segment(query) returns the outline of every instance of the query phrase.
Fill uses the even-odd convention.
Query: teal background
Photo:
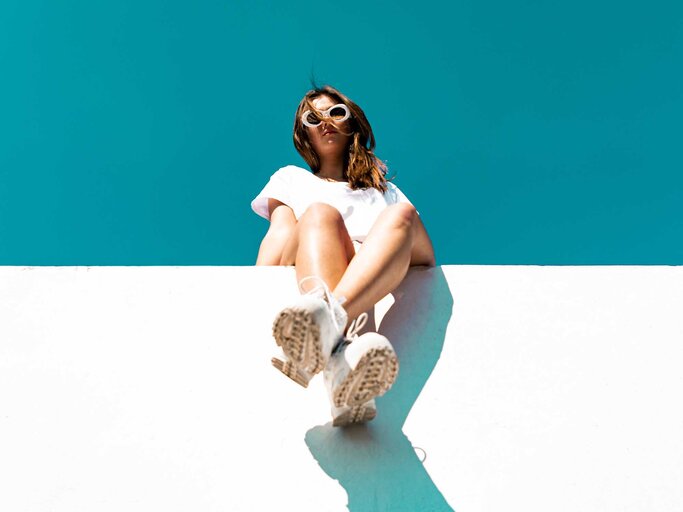
[[[314,72],[317,81],[337,86],[366,110],[378,141],[377,155],[387,161],[396,183],[417,206],[435,243],[439,264],[683,264],[683,158],[680,150],[683,107],[683,9],[678,1],[621,2],[464,0],[451,2],[265,2],[116,0],[103,2],[15,0],[0,6],[0,265],[250,265],[268,223],[251,212],[249,202],[276,169],[287,164],[304,164],[291,144],[292,115]]]

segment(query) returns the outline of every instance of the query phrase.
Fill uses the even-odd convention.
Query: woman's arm
[[[268,207],[270,214],[270,226],[260,245],[256,265],[280,265],[283,250],[285,245],[292,233],[296,224],[296,218],[292,209],[283,203],[274,199],[268,199]]]

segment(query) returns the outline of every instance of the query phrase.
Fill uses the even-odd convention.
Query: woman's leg
[[[414,209],[408,205],[395,205],[386,209],[379,217],[357,255],[342,218],[336,208],[323,204],[314,204],[301,216],[284,248],[280,265],[295,265],[298,280],[311,276],[321,277],[337,297],[343,296],[347,299],[343,306],[349,319],[355,318],[396,287],[404,277],[410,264],[434,265],[431,243]],[[275,320],[273,330],[276,341],[288,359],[272,358],[273,365],[301,385],[306,386],[311,377],[323,368],[338,336],[339,319],[337,307],[321,310],[314,300],[284,308]],[[310,329],[311,323],[318,323],[320,331]],[[325,311],[324,316],[319,316],[321,311]]]
[[[295,265],[297,280],[314,275],[323,279],[330,289],[334,289],[341,278],[354,255],[354,248],[345,226],[341,214],[332,206],[321,203],[313,203],[304,213],[298,221],[284,248],[280,265]]]
[[[297,280],[313,275],[321,277],[337,297],[345,297],[344,307],[350,320],[355,318],[397,287],[406,275],[409,266],[422,265],[433,266],[435,262],[432,244],[420,219],[412,205],[402,203],[387,207],[379,216],[358,253],[354,255],[354,249],[340,213],[333,206],[314,202],[300,218],[284,249],[280,265],[296,265]]]
[[[289,207],[278,201],[269,198],[270,220],[270,225],[268,231],[265,236],[260,245],[256,263],[257,266],[266,265],[279,265],[283,254],[284,247],[291,236],[297,223],[293,210]]]
[[[435,259],[432,244],[422,223],[413,206],[402,203],[390,206],[381,213],[359,251],[351,261],[332,293],[337,297],[345,297],[344,307],[350,319],[369,309],[384,296],[394,290],[404,278],[410,266],[420,265],[435,266]]]

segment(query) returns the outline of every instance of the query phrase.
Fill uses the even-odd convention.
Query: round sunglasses
[[[324,119],[329,119],[335,122],[342,122],[348,119],[351,114],[349,108],[343,104],[335,104],[325,111],[319,112],[308,110],[303,113],[301,117],[303,124],[309,127],[314,128],[320,125]]]

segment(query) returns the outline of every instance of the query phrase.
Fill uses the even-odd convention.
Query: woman
[[[436,265],[432,244],[414,207],[395,185],[385,179],[386,167],[374,154],[375,141],[371,127],[360,107],[336,89],[326,86],[309,91],[300,102],[294,121],[294,145],[313,172],[290,165],[278,170],[251,204],[255,212],[270,220],[270,227],[260,246],[256,265],[294,265],[302,296],[278,315],[273,326],[273,336],[285,355],[272,360],[273,365],[305,388],[312,376],[323,370],[332,405],[333,424],[337,426],[371,420],[376,414],[374,398],[386,392],[394,382],[398,369],[398,361],[389,341],[377,333],[357,334],[367,319],[365,312],[398,286],[412,265]]]

